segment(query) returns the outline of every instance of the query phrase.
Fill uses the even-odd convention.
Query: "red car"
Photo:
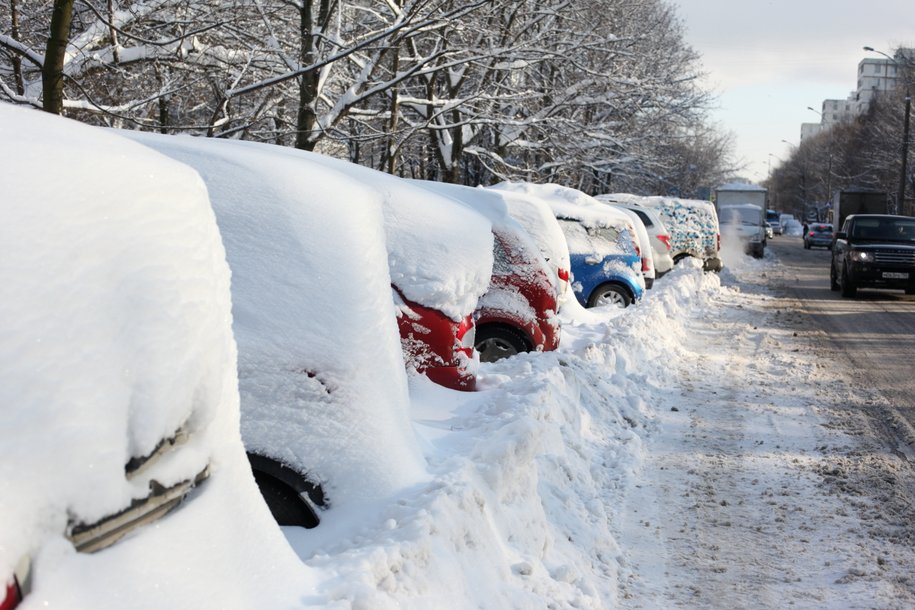
[[[556,314],[560,289],[551,279],[551,273],[534,245],[520,227],[517,232],[502,228],[494,231],[494,265],[489,289],[480,300],[476,313],[476,335],[475,346],[482,362],[491,362],[526,351],[551,351],[558,348],[560,335],[559,321]]]
[[[453,320],[441,312],[406,299],[397,287],[392,287],[398,315],[398,324],[403,352],[406,365],[438,384],[453,389],[464,391],[476,390],[476,378],[472,367],[475,330],[474,321],[470,315],[458,321]]]

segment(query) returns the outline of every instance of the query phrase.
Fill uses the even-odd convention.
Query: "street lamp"
[[[897,196],[897,213],[904,213],[908,149],[910,116],[911,106],[910,83],[906,79],[906,86],[903,125],[903,134],[901,148],[901,166]],[[899,63],[892,57],[869,46],[862,47],[865,51],[874,52],[884,56],[896,66],[898,72]]]

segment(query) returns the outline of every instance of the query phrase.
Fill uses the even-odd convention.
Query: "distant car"
[[[796,219],[792,218],[786,220],[783,225],[783,234],[791,236],[802,237],[803,233],[803,224]]]
[[[789,234],[789,225],[796,223],[800,227],[800,222],[796,220],[793,214],[780,214],[778,222],[780,229],[780,234]]]
[[[767,239],[772,239],[774,236],[774,232],[771,224],[767,222],[766,227],[766,233]]]
[[[595,197],[600,201],[628,209],[637,214],[645,227],[650,239],[651,249],[656,277],[661,277],[673,268],[674,262],[671,253],[671,240],[669,232],[655,209],[640,205],[633,201],[614,200],[611,196],[600,196]]]
[[[810,249],[813,247],[818,247],[831,248],[833,239],[833,227],[831,224],[814,222],[809,224],[803,238],[805,248]]]
[[[781,225],[779,221],[781,213],[776,210],[770,209],[766,209],[766,221],[772,229],[773,235],[782,235],[782,229]]]
[[[0,530],[0,567],[14,570],[0,575],[0,607],[6,610],[34,600],[34,607],[66,596],[41,569],[72,570],[57,583],[87,581],[86,561],[76,555],[127,545],[131,557],[155,557],[161,550],[143,546],[158,533],[155,523],[180,506],[183,511],[214,500],[209,480],[211,461],[219,461],[221,469],[244,459],[241,444],[230,442],[234,410],[237,415],[228,268],[204,187],[192,169],[109,132],[35,110],[0,103],[0,155],[4,160],[0,283],[6,288],[0,304],[0,391],[4,422],[0,436],[0,486],[5,523]],[[29,580],[43,584],[42,599],[29,600]],[[55,165],[52,175],[37,171],[37,158]],[[54,559],[34,565],[29,579],[30,555]],[[236,495],[241,500],[249,489],[241,484]]]
[[[859,287],[894,289],[902,289],[907,294],[915,294],[915,217],[892,215],[879,215],[864,214],[848,216],[839,232],[835,234],[830,269],[830,289],[840,290],[843,297],[854,297]]]

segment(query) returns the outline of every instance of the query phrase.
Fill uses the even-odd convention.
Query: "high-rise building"
[[[802,123],[801,128],[801,141],[837,123],[853,119],[866,110],[875,96],[891,91],[895,89],[901,72],[899,65],[908,62],[915,62],[915,49],[898,49],[893,59],[887,57],[862,59],[858,64],[856,90],[851,92],[846,99],[827,99],[821,103],[820,124]]]

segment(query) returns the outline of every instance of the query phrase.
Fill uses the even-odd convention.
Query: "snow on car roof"
[[[315,155],[289,148],[256,143],[128,132],[129,136],[194,167],[207,184],[232,271],[234,329],[239,348],[239,384],[242,402],[242,431],[247,449],[282,461],[320,480],[336,505],[385,494],[425,475],[418,448],[414,443],[409,420],[406,380],[388,272],[381,195],[331,166],[312,162]]]
[[[411,183],[441,194],[453,198],[488,217],[493,225],[515,234],[516,238],[526,242],[547,261],[561,268],[568,269],[569,257],[567,245],[555,218],[545,204],[506,192],[482,188],[418,180]]]
[[[487,219],[450,198],[418,187],[411,181],[365,167],[312,153],[307,155],[310,161],[349,176],[350,180],[369,186],[380,195],[383,209],[391,280],[409,300],[439,310],[456,322],[473,311],[479,298],[488,288],[493,262],[491,224]]]

